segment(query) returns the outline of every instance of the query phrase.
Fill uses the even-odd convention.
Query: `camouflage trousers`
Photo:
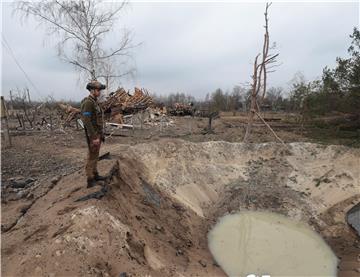
[[[99,146],[95,146],[90,144],[88,148],[88,154],[86,162],[85,169],[86,175],[88,179],[93,179],[97,173],[97,164],[99,156],[100,144]]]

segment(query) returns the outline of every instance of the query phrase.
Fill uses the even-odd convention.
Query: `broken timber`
[[[126,115],[133,114],[146,109],[150,107],[154,107],[154,102],[148,91],[144,89],[135,88],[134,94],[132,95],[123,88],[119,88],[117,91],[110,93],[106,100],[100,104],[105,114],[108,112],[110,113],[110,118],[114,118],[121,123],[123,123],[123,116]],[[59,107],[64,111],[67,116],[65,120],[63,125],[66,126],[74,119],[79,117],[80,113],[80,109],[72,107],[73,106],[63,104],[59,104]]]
[[[133,125],[129,124],[120,124],[116,123],[106,122],[106,125],[109,126],[116,127],[122,129],[132,129],[134,128]]]

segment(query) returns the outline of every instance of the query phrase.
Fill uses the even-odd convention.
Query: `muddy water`
[[[277,276],[336,276],[337,266],[337,259],[329,247],[318,234],[311,230],[308,226],[291,220],[279,214],[263,212],[241,212],[237,214],[224,216],[208,234],[209,248],[216,261],[229,276],[246,276],[250,274],[254,274],[258,276],[264,275]]]

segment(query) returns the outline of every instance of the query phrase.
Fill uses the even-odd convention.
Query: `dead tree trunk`
[[[248,123],[245,134],[244,138],[244,142],[246,142],[247,141],[250,134],[254,119],[255,115],[256,107],[257,89],[258,81],[258,60],[259,54],[258,54],[255,59],[254,65],[253,80],[252,88],[251,93],[251,100],[249,114],[248,119]]]
[[[277,65],[268,66],[275,63],[276,63],[276,59],[279,54],[269,55],[269,41],[268,18],[268,10],[272,3],[266,3],[265,14],[264,12],[265,22],[265,30],[263,48],[261,56],[261,60],[260,64],[258,61],[260,54],[255,57],[253,73],[252,79],[252,83],[250,99],[250,108],[248,118],[248,122],[245,134],[243,141],[247,142],[249,138],[253,124],[255,116],[258,116],[265,125],[275,136],[279,141],[283,143],[283,142],[276,134],[269,124],[266,123],[260,114],[260,109],[258,103],[259,93],[262,89],[262,95],[260,101],[265,98],[266,92],[267,78],[267,74],[274,71],[268,71],[268,69],[276,66]]]
[[[209,120],[208,119],[208,124],[205,134],[210,134],[214,133],[212,126],[212,121],[217,118],[219,117],[219,113],[217,112],[213,112],[209,114],[208,118]]]
[[[4,121],[5,129],[6,129],[4,134],[8,145],[10,148],[12,145],[11,138],[9,129],[8,118],[8,114],[6,106],[4,97],[2,95],[1,97],[1,121]]]

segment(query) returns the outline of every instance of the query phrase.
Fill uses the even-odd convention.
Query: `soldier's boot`
[[[97,185],[97,182],[95,178],[88,178],[87,181],[87,188],[89,188],[93,187]]]
[[[95,181],[104,181],[108,178],[107,177],[99,175],[98,173],[95,173],[94,176]]]

